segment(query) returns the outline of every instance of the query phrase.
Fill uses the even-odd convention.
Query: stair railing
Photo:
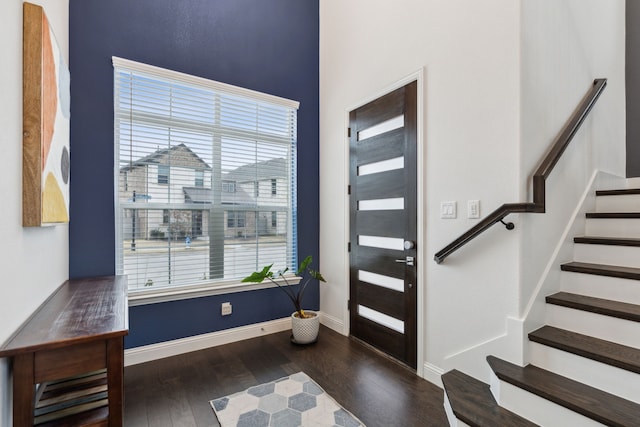
[[[511,222],[504,223],[504,218],[511,213],[545,213],[545,182],[567,147],[579,129],[607,84],[607,79],[603,78],[594,80],[593,84],[553,143],[550,149],[538,167],[533,177],[533,202],[511,203],[505,203],[448,245],[434,255],[435,262],[439,264],[448,256],[498,222],[502,223],[510,231],[516,226]]]

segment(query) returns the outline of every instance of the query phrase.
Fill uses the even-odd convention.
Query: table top
[[[52,349],[94,340],[111,338],[127,335],[128,328],[127,276],[106,276],[67,280],[50,296],[0,349],[0,358],[47,349]]]

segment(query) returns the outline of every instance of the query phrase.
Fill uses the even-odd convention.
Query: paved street
[[[135,245],[136,251],[131,251],[131,241],[125,241],[124,262],[124,269],[129,278],[129,289],[138,289],[152,286],[159,287],[181,285],[188,283],[206,282],[209,278],[209,249],[208,240],[195,240],[187,247],[184,241],[175,241],[169,242],[162,240],[137,240]],[[274,267],[283,268],[286,262],[286,244],[280,239],[274,238],[266,239],[260,238],[260,251],[256,250],[255,240],[233,240],[225,241],[224,252],[224,279],[241,278],[268,264],[275,263]]]

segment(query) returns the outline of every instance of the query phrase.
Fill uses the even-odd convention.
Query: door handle
[[[398,263],[405,263],[405,264],[410,266],[414,266],[414,257],[410,256],[406,256],[406,258],[404,259],[396,259],[395,262]]]

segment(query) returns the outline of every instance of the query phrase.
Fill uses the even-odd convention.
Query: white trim
[[[419,261],[416,266],[418,275],[417,286],[417,375],[428,379],[423,368],[428,365],[424,363],[425,355],[425,325],[426,265],[427,260],[426,243],[426,231],[425,227],[426,219],[425,211],[426,207],[426,185],[425,181],[426,173],[424,127],[425,118],[424,111],[425,69],[422,67],[417,70],[347,109],[345,113],[345,129],[349,127],[349,112],[414,81],[417,82],[417,205],[417,257]],[[343,273],[344,280],[347,285],[347,292],[344,303],[344,334],[348,336],[350,328],[350,315],[347,303],[349,296],[350,270],[349,254],[346,253],[347,260]],[[346,231],[344,248],[346,248],[350,237],[350,211],[349,196],[345,193],[345,207],[344,218]],[[347,179],[350,175],[350,152],[349,139],[345,136],[346,141],[344,147],[346,154],[344,168]]]
[[[345,322],[341,319],[327,314],[319,311],[320,316],[320,320],[321,324],[341,334],[347,336],[348,334],[348,329],[345,329]]]
[[[221,282],[190,286],[181,286],[144,290],[130,290],[128,295],[129,307],[150,304],[196,298],[208,296],[242,292],[247,291],[272,288],[277,286],[269,281],[258,283],[242,283],[235,279]],[[286,277],[290,285],[295,285],[299,283],[301,278],[296,276]],[[284,283],[283,279],[276,279],[277,282]]]
[[[441,388],[443,388],[443,385],[441,376],[444,374],[444,370],[432,364],[425,362],[423,366],[423,377],[424,379]]]
[[[134,348],[125,350],[125,366],[129,366],[190,352],[266,335],[291,329],[291,318],[287,317],[266,322],[258,323],[211,333],[154,344]]]
[[[558,255],[567,242],[571,241],[574,230],[573,228],[578,218],[583,218],[582,214],[585,207],[586,201],[590,195],[594,192],[595,185],[599,172],[598,170],[594,170],[570,218],[568,219],[567,224],[554,249],[540,278],[524,311],[523,318],[528,319],[530,314],[539,295],[543,289],[552,269],[557,269],[559,264]]]
[[[299,109],[299,102],[276,96],[216,81],[150,65],[130,60],[112,56],[112,63],[114,67],[123,68],[164,78],[168,78],[180,81],[187,84],[208,88],[240,96],[247,97],[295,109]]]

